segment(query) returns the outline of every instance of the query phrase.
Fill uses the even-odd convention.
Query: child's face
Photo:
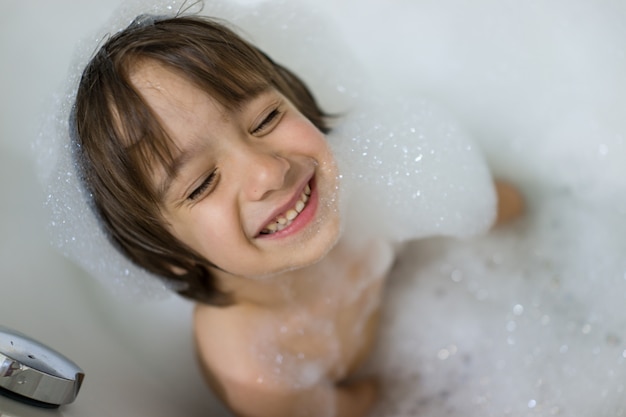
[[[160,119],[162,125],[175,143],[175,175],[169,178],[164,169],[157,170],[154,179],[158,188],[163,190],[163,210],[173,235],[223,270],[236,275],[250,277],[267,275],[305,266],[320,260],[334,244],[339,234],[336,166],[323,134],[277,91],[269,90],[243,103],[239,109],[229,111],[217,101],[178,75],[155,63],[148,62],[140,65],[131,77],[133,83]]]

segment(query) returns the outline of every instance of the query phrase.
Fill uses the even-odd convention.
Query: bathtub
[[[621,234],[626,223],[626,205],[622,196],[626,188],[626,147],[622,120],[626,111],[626,49],[617,42],[596,46],[583,35],[597,27],[617,36],[626,21],[626,6],[618,1],[576,1],[560,20],[554,8],[529,7],[522,18],[542,25],[535,31],[513,25],[514,40],[549,32],[557,59],[549,54],[541,38],[528,41],[542,52],[536,56],[525,50],[514,51],[493,39],[491,46],[472,50],[470,46],[490,38],[488,29],[501,36],[504,22],[489,18],[516,12],[515,2],[481,0],[470,6],[459,0],[409,2],[405,0],[360,2],[323,0],[314,3],[337,21],[357,57],[368,65],[371,73],[416,80],[408,89],[444,103],[478,137],[496,174],[517,181],[528,192],[531,216],[541,211],[544,194],[558,190],[573,194],[581,204],[565,224],[591,216],[609,216],[603,227]],[[45,229],[48,219],[30,145],[37,132],[47,99],[61,87],[77,40],[104,22],[122,1],[5,1],[0,28],[2,115],[0,143],[0,228],[1,324],[21,331],[65,354],[84,369],[87,377],[76,402],[56,410],[40,410],[0,397],[0,416],[19,417],[60,416],[228,416],[205,385],[194,358],[190,323],[192,304],[177,297],[136,302],[118,299],[51,247]],[[626,263],[618,254],[626,252],[623,238],[617,238],[607,252],[613,265],[613,282],[600,284],[593,295],[585,299],[586,285],[573,285],[570,292],[593,320],[580,319],[581,331],[564,336],[571,352],[578,341],[613,316],[603,337],[613,337],[611,347],[601,350],[617,358],[606,387],[622,384],[626,331],[615,295],[608,306],[602,306],[604,295],[624,290]],[[426,402],[416,402],[411,411],[454,414],[445,398],[465,390],[450,368],[441,368],[462,347],[445,343],[455,337],[439,334],[440,342],[427,343],[431,352],[414,347],[424,362],[423,376],[447,371],[448,396],[435,391]],[[503,323],[492,321],[474,334],[458,333],[469,338],[510,337],[522,303],[504,295],[505,302],[483,312],[485,318],[497,310]],[[500,401],[511,416],[565,415],[562,407],[539,407],[550,400],[529,393],[518,408],[515,396]],[[463,415],[498,415],[494,408],[486,413],[479,394],[473,394]],[[612,397],[610,408],[596,408],[598,415],[626,415],[626,403]],[[373,37],[368,27],[383,18],[402,22]],[[445,292],[459,291],[459,269],[436,272],[449,278]],[[483,308],[480,291],[469,286],[463,289],[476,304],[459,303],[469,310]],[[410,246],[408,250],[427,254],[435,248],[456,248],[437,242]],[[563,360],[565,342],[557,338],[544,351],[556,346],[556,358],[540,357],[545,362]],[[575,124],[589,108],[591,102],[603,116],[584,124]],[[567,383],[561,397],[575,399],[585,387]],[[439,17],[449,14],[451,26],[439,27],[424,17],[430,14]],[[580,38],[560,39],[582,21]],[[465,24],[463,11],[472,7],[475,25]],[[417,51],[404,61],[398,58],[411,43]],[[578,324],[568,306],[561,322]],[[555,162],[533,166],[521,156]],[[598,53],[587,63],[577,48]],[[529,357],[508,352],[509,364]],[[552,66],[532,65],[526,59],[543,59]],[[517,299],[533,299],[532,285]],[[442,290],[431,282],[424,289],[434,294]],[[571,119],[577,130],[568,130],[568,123],[551,123]],[[548,226],[559,218],[537,218]],[[597,126],[594,120],[605,120],[611,129]],[[524,94],[524,85],[532,85],[536,92]],[[523,225],[518,225],[510,233],[522,233]],[[473,370],[463,378],[479,378]],[[579,81],[593,79],[586,89]],[[576,164],[580,169],[569,171],[568,164]],[[502,60],[489,54],[502,51]],[[455,45],[464,40],[471,49]],[[585,239],[596,230],[588,226]],[[526,143],[536,151],[523,152]],[[537,284],[538,293],[549,287]],[[531,72],[516,71],[515,64]],[[483,289],[497,284],[482,282]],[[401,288],[391,292],[401,298]],[[579,369],[576,378],[588,375]],[[426,33],[432,40],[418,38]]]

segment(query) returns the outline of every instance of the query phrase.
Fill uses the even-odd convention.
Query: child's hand
[[[495,186],[498,200],[497,205],[497,215],[494,227],[510,222],[519,217],[524,211],[524,201],[522,196],[518,189],[509,183],[498,180],[495,180]]]

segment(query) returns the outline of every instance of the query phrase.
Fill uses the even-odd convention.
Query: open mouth
[[[299,198],[295,203],[293,207],[278,215],[274,220],[269,223],[261,230],[260,235],[271,235],[288,227],[300,214],[304,209],[309,201],[311,193],[311,189],[309,184],[307,184],[301,194]]]

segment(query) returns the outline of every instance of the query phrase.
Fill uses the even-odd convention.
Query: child
[[[180,293],[198,302],[193,321],[198,354],[209,383],[235,414],[243,416],[365,416],[377,397],[377,386],[374,378],[355,377],[355,372],[366,357],[374,339],[383,280],[393,260],[393,251],[387,242],[371,241],[354,251],[341,241],[337,166],[323,134],[329,130],[328,119],[304,84],[294,75],[221,24],[202,17],[142,18],[108,40],[87,66],[81,80],[71,121],[84,181],[103,224],[114,243],[135,263],[158,275],[183,283]],[[513,218],[520,212],[519,197],[514,189],[499,184],[510,196],[500,201]]]

